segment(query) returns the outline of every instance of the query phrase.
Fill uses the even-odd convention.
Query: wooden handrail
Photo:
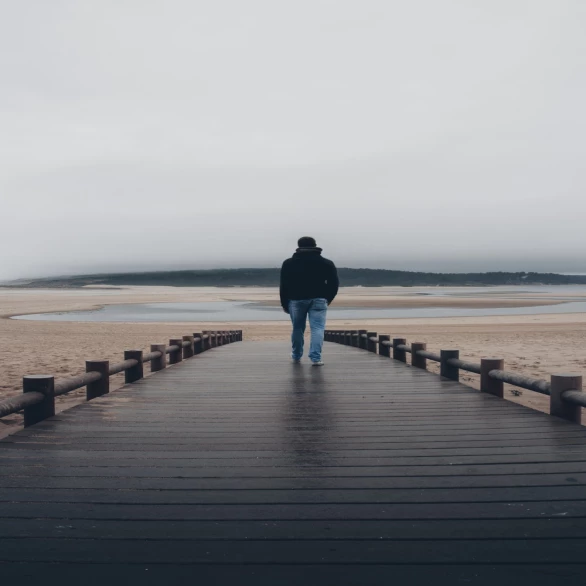
[[[144,354],[142,359],[143,363],[152,361],[153,360],[158,358],[162,358],[163,352],[159,351],[155,351],[148,353]]]
[[[78,376],[55,380],[53,376],[45,375],[25,376],[23,380],[23,395],[0,401],[0,418],[23,411],[25,415],[25,427],[41,421],[54,414],[54,398],[84,387],[87,387],[86,400],[109,393],[109,377],[124,372],[126,377],[126,382],[133,382],[143,377],[143,363],[151,362],[151,373],[166,368],[166,354],[190,357],[211,349],[210,339],[222,338],[221,345],[244,340],[242,330],[213,332],[205,334],[198,333],[186,336],[175,345],[168,346],[157,344],[151,346],[151,352],[147,353],[140,351],[125,351],[125,361],[110,365],[108,361],[87,361],[86,366],[87,372]]]
[[[479,364],[464,361],[454,358],[446,360],[448,364],[458,369],[477,374],[481,374],[481,365]]]
[[[0,417],[10,415],[26,409],[26,408],[44,402],[45,397],[42,393],[36,392],[30,392],[25,394],[7,399],[0,402]]]
[[[541,379],[536,379],[510,372],[495,369],[489,372],[489,376],[494,379],[525,389],[549,396],[551,389],[551,384],[545,380]]]
[[[135,359],[129,359],[119,363],[109,366],[109,374],[110,376],[121,373],[138,365],[138,361]],[[83,384],[79,387],[84,386]]]
[[[436,362],[441,362],[441,356],[438,354],[436,354],[426,350],[420,350],[416,353],[420,356],[428,360],[430,360]]]
[[[57,396],[63,395],[88,385],[101,379],[102,375],[98,373],[92,372],[79,375],[80,376],[56,380],[54,384],[54,394]]]
[[[395,347],[395,348],[407,353],[411,353],[412,351],[411,346],[406,344],[397,344]]]
[[[483,358],[480,364],[459,360],[459,350],[442,350],[440,354],[428,351],[425,344],[418,342],[408,345],[403,338],[395,338],[391,341],[389,335],[381,335],[363,330],[357,332],[326,330],[324,338],[326,341],[355,346],[375,352],[377,347],[380,355],[386,357],[391,357],[401,362],[406,362],[406,354],[411,354],[411,362],[414,367],[426,369],[427,359],[441,364],[441,376],[458,382],[460,370],[474,373],[481,376],[481,391],[503,398],[503,384],[508,384],[545,395],[550,396],[550,414],[580,423],[582,407],[586,407],[586,393],[582,391],[582,377],[578,375],[552,375],[551,382],[541,379],[537,379],[504,370],[504,359]],[[361,344],[355,344],[353,340],[356,335]]]
[[[563,392],[562,393],[562,397],[563,401],[568,402],[568,403],[586,408],[586,393],[578,390],[568,390]]]

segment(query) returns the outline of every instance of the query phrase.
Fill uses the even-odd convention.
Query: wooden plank
[[[501,426],[495,423],[494,427],[487,425],[485,420],[484,424],[475,425],[464,423],[457,425],[435,423],[423,426],[413,425],[390,425],[386,423],[368,425],[366,430],[364,425],[346,425],[334,428],[322,425],[304,426],[297,425],[276,427],[269,422],[265,427],[250,427],[245,422],[235,425],[219,425],[211,423],[185,426],[174,425],[171,433],[178,434],[188,437],[189,432],[199,431],[199,435],[207,435],[211,437],[243,437],[248,429],[251,437],[269,437],[280,436],[284,433],[302,432],[308,436],[334,432],[334,440],[337,434],[354,435],[360,434],[362,429],[366,435],[386,435],[386,432],[404,437],[418,437],[418,432],[422,433],[427,431],[434,435],[440,434],[445,431],[453,434],[459,432],[467,434],[476,430],[479,434],[493,436],[512,429],[521,430],[536,437],[549,429],[538,424],[533,424],[529,426],[516,423],[512,426]],[[150,423],[147,429],[144,424],[127,427],[104,425],[101,434],[121,432],[138,435],[152,430],[153,434],[165,433],[165,427]],[[88,427],[87,432],[97,433],[99,429]],[[78,430],[84,430],[82,425]]]
[[[50,457],[53,452],[58,452],[62,458],[80,459],[85,457],[110,458],[114,456],[121,459],[134,457],[139,452],[140,458],[152,460],[175,458],[175,459],[240,460],[277,460],[288,457],[292,447],[285,439],[279,449],[260,449],[256,447],[246,450],[227,450],[203,449],[197,445],[152,445],[142,448],[137,444],[132,445],[133,449],[126,445],[113,449],[112,445],[104,446],[91,444],[84,449],[73,449],[57,444],[53,446],[37,446],[32,455],[30,450],[13,444],[3,448],[1,461],[31,457],[36,458]],[[478,444],[470,447],[461,447],[452,445],[438,447],[433,443],[404,446],[387,447],[374,449],[368,446],[352,448],[327,447],[334,461],[348,459],[393,459],[395,455],[405,458],[423,459],[437,456],[438,458],[480,456],[492,456],[496,453],[505,456],[523,454],[529,459],[533,455],[548,454],[554,456],[562,454],[586,459],[586,447],[582,441],[572,439],[564,442],[563,446],[555,446],[547,441],[527,446],[498,446]],[[316,453],[323,449],[323,441],[315,446]]]
[[[234,439],[227,441],[195,438],[191,440],[184,439],[163,438],[159,439],[150,437],[143,440],[136,438],[122,442],[117,438],[101,438],[77,440],[54,439],[47,441],[41,440],[12,443],[20,449],[34,445],[41,449],[81,449],[94,451],[101,450],[111,450],[113,446],[119,448],[123,445],[124,451],[146,451],[157,449],[176,451],[203,451],[207,453],[265,452],[268,444],[274,448],[278,446],[281,450],[270,450],[277,453],[287,448],[287,440],[283,437],[273,439],[270,443],[266,441],[247,441],[246,447]],[[454,437],[443,440],[416,441],[384,439],[377,438],[369,441],[365,438],[347,439],[339,439],[334,443],[331,451],[339,452],[372,451],[404,451],[407,446],[412,450],[432,450],[452,449],[460,447],[490,449],[496,448],[511,449],[512,438],[458,439]],[[535,439],[514,439],[514,450],[525,447],[536,448],[551,445],[551,437],[542,437]],[[577,445],[586,450],[585,440],[578,436],[565,436],[554,438],[559,440],[563,439],[565,445]],[[310,438],[307,446],[319,448],[321,443],[319,438]]]
[[[349,478],[368,478],[433,477],[437,478],[454,476],[479,477],[513,477],[518,475],[535,474],[542,476],[559,473],[573,475],[586,471],[586,462],[556,462],[530,463],[436,466],[362,466],[358,467],[314,466],[308,465],[303,467],[292,465],[275,468],[271,467],[243,467],[239,466],[219,467],[181,466],[160,466],[152,467],[147,465],[139,467],[89,465],[83,466],[48,465],[44,462],[33,466],[9,466],[9,477],[36,478],[80,477],[97,478],[105,477],[126,479],[139,478],[230,478],[238,479],[249,478],[326,478],[330,477]]]
[[[334,504],[302,504],[298,503],[280,504],[218,504],[212,505],[158,504],[154,505],[142,504],[57,503],[51,502],[15,503],[0,502],[0,517],[13,519],[32,518],[62,519],[161,520],[309,520],[317,519],[326,520],[343,520],[360,519],[365,521],[388,519],[406,520],[455,519],[476,519],[561,518],[586,517],[586,500],[575,501],[489,502],[473,506],[469,503]]]
[[[159,586],[163,584],[192,584],[196,575],[198,583],[209,585],[269,586],[298,586],[304,584],[351,586],[366,584],[370,586],[387,586],[391,584],[469,584],[473,586],[516,585],[547,586],[583,586],[585,565],[579,564],[518,564],[496,565],[453,564],[427,565],[362,564],[358,565],[342,564],[317,565],[299,564],[264,565],[256,564],[204,564],[195,566],[191,564],[98,564],[27,563],[25,567],[20,563],[0,563],[0,569],[3,579],[11,586],[28,586],[42,582],[68,584],[82,583],[86,586],[102,586],[106,584],[139,584],[143,586]]]
[[[28,538],[29,547],[23,547],[22,539],[5,538],[2,544],[1,559],[19,562],[51,562],[90,563],[105,559],[110,563],[175,564],[231,564],[235,563],[280,564],[294,563],[317,564],[343,563],[348,564],[416,564],[423,558],[428,563],[466,564],[471,558],[478,564],[530,563],[538,559],[541,563],[564,564],[582,560],[586,539],[564,539],[562,548],[558,541],[546,539],[528,540],[420,540],[416,542],[371,540],[367,541],[340,540],[309,541],[279,541],[275,540],[247,541],[174,541],[172,547],[164,547],[169,543],[163,540],[102,540],[98,551],[93,540]]]
[[[505,539],[512,540],[586,538],[586,520],[582,518],[552,518],[546,519],[521,519],[487,520],[480,523],[476,520],[405,521],[389,520],[372,520],[367,523],[361,520],[335,520],[259,521],[128,521],[76,520],[21,519],[16,523],[12,520],[0,520],[0,538],[48,538],[129,540],[168,540],[171,547],[172,541],[213,540],[225,541],[228,535],[230,540],[356,540],[412,540]]]
[[[586,457],[579,451],[574,453],[570,450],[566,453],[552,452],[541,454],[518,454],[462,456],[380,457],[328,457],[329,466],[369,467],[376,466],[392,468],[399,466],[424,467],[436,465],[444,466],[463,465],[474,466],[492,464],[578,462],[586,462]],[[101,456],[99,466],[87,453],[85,459],[65,454],[59,454],[60,464],[67,463],[72,467],[105,466],[115,466],[127,468],[151,466],[174,467],[204,467],[211,468],[239,466],[247,466],[251,468],[277,468],[294,465],[294,454],[284,454],[282,458],[193,458],[188,456],[184,458],[172,457],[168,454],[160,453],[158,457],[143,454],[132,457]],[[10,458],[4,457],[0,458],[0,467],[10,466],[14,463],[25,463],[30,466],[45,465],[51,454],[47,454],[43,459],[36,456],[21,458],[16,457]],[[319,454],[312,459],[311,457],[299,458],[298,467],[319,465]]]
[[[40,488],[48,491],[52,489],[76,489],[165,490],[271,490],[294,489],[334,489],[338,490],[353,489],[429,489],[448,488],[452,489],[506,487],[533,487],[586,486],[586,472],[569,474],[537,474],[466,476],[408,476],[386,477],[358,476],[354,473],[350,476],[320,476],[320,469],[312,476],[282,477],[233,477],[228,469],[226,477],[214,478],[166,477],[106,476],[48,476],[44,474],[24,476],[7,476],[0,478],[0,488]],[[49,492],[47,498],[51,498]]]
[[[390,504],[431,503],[475,503],[479,505],[492,502],[525,503],[545,501],[571,501],[586,500],[586,491],[583,486],[566,485],[554,487],[513,487],[412,489],[290,489],[211,490],[203,489],[182,490],[178,488],[174,490],[84,489],[34,489],[24,488],[16,489],[4,488],[0,497],[0,503],[109,503],[136,505],[147,504],[160,505],[184,504],[188,505],[209,504],[314,504],[379,503]]]
[[[212,430],[206,432],[196,429],[187,429],[183,432],[172,429],[125,431],[117,428],[104,435],[104,429],[99,432],[92,432],[82,428],[75,430],[70,426],[61,425],[52,432],[36,433],[26,430],[5,439],[6,443],[20,443],[42,441],[70,441],[103,439],[115,443],[125,443],[132,439],[139,441],[151,439],[171,440],[178,439],[189,441],[207,439],[222,443],[228,443],[236,441],[240,444],[243,435],[250,444],[271,442],[282,437],[284,429],[276,429],[272,431],[259,431],[254,435],[236,431],[235,432]],[[533,428],[503,429],[497,428],[498,434],[493,427],[487,427],[483,430],[470,431],[423,429],[416,436],[423,441],[459,441],[491,439],[508,439],[512,441],[536,438]],[[337,445],[341,440],[364,441],[379,441],[384,440],[402,442],[413,441],[413,431],[409,428],[401,430],[394,427],[384,426],[378,431],[369,429],[356,431],[330,430],[328,436]],[[558,439],[579,437],[586,439],[586,431],[582,429],[564,429],[541,431],[539,438]],[[314,436],[318,440],[320,431],[306,431],[308,441]]]

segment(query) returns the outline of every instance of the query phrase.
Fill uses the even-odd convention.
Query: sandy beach
[[[10,316],[27,314],[92,309],[111,304],[216,301],[247,301],[262,304],[275,304],[279,293],[270,288],[203,288],[129,287],[120,289],[105,288],[70,290],[0,289],[0,398],[20,394],[23,374],[53,373],[57,378],[83,373],[86,359],[106,359],[120,362],[124,349],[148,349],[151,343],[163,343],[173,338],[205,329],[242,329],[246,340],[286,340],[291,328],[285,313],[282,321],[227,323],[194,322],[176,323],[90,323],[12,320]],[[539,378],[548,378],[551,373],[561,372],[582,374],[586,369],[586,314],[543,314],[539,315],[442,318],[377,319],[329,321],[329,328],[365,329],[427,343],[429,349],[460,348],[462,358],[473,360],[489,356],[505,358],[506,369]],[[403,288],[342,289],[336,303],[346,307],[438,307],[508,307],[556,304],[564,301],[550,294],[497,295],[488,288],[485,294],[468,294],[464,289],[462,296],[442,298],[415,295]],[[548,410],[548,398],[526,390],[516,397],[507,389],[506,398],[537,409]],[[21,415],[0,419],[0,435],[5,435],[21,424]],[[58,399],[59,409],[66,408],[84,399],[84,389]],[[463,374],[462,381],[473,387],[478,387],[478,376]],[[119,375],[112,380],[114,389],[123,383]],[[567,301],[572,300],[572,293],[566,293]]]

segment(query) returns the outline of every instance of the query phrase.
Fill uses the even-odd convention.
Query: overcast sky
[[[0,0],[0,278],[110,270],[279,265],[301,235],[312,234],[339,265],[432,270],[542,270],[586,272],[586,1],[575,0]]]

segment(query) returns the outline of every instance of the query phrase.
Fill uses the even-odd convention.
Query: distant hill
[[[45,288],[78,288],[86,286],[119,286],[132,285],[139,286],[242,287],[279,286],[279,268],[254,269],[228,269],[172,271],[83,275],[67,277],[59,277],[28,280],[21,280],[6,285],[10,287]],[[363,286],[367,287],[386,286],[475,286],[498,285],[553,285],[586,284],[586,276],[531,272],[445,273],[435,273],[369,269],[339,268],[341,286]]]

